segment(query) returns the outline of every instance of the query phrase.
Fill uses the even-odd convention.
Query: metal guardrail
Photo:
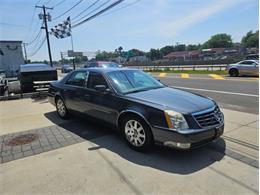
[[[226,69],[227,65],[226,64],[222,64],[220,65],[174,65],[160,66],[156,65],[146,66],[129,66],[129,68],[132,68],[141,69],[145,71],[174,71],[191,70],[195,71],[198,70],[215,71],[227,70]]]

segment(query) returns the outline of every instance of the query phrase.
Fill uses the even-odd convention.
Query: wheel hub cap
[[[57,103],[57,109],[58,113],[62,116],[64,116],[66,112],[66,109],[64,104],[62,100],[58,100]]]
[[[127,139],[132,145],[140,147],[141,146],[145,143],[145,132],[143,127],[142,126],[138,121],[134,120],[130,120],[126,123],[125,128],[125,134]]]

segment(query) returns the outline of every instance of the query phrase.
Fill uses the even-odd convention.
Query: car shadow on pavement
[[[33,103],[41,103],[39,104],[49,103],[48,98],[45,96],[32,96],[31,99]]]
[[[97,152],[100,154],[104,150],[102,149],[108,150],[133,163],[143,166],[151,167],[152,168],[171,173],[180,174],[190,174],[196,172],[205,168],[209,166],[218,161],[222,160],[225,154],[226,145],[224,139],[220,138],[215,142],[207,145],[207,146],[189,151],[180,151],[160,146],[154,146],[149,152],[143,153],[137,152],[129,148],[121,135],[115,131],[114,132],[112,128],[93,121],[74,117],[70,120],[62,123],[57,119],[56,112],[50,112],[45,114],[45,117],[60,127],[64,128],[66,130],[78,135],[85,140],[88,140],[92,146],[88,148],[88,152]],[[217,150],[214,148],[218,148]]]

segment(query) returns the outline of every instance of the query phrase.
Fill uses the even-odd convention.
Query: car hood
[[[140,102],[150,104],[148,105],[154,106],[158,108],[166,110],[166,109],[170,109],[183,114],[187,114],[195,112],[198,112],[212,107],[215,105],[213,101],[208,98],[188,92],[174,88],[166,87],[162,88],[145,91],[140,92],[127,94],[126,96],[140,101]]]

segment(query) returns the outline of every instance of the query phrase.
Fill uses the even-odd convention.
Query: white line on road
[[[173,87],[181,89],[185,89],[197,91],[204,91],[209,92],[220,93],[224,94],[237,95],[244,96],[255,97],[259,97],[259,95],[251,94],[239,93],[231,92],[223,91],[211,90],[207,89],[193,88],[186,87],[174,86],[170,86]]]

